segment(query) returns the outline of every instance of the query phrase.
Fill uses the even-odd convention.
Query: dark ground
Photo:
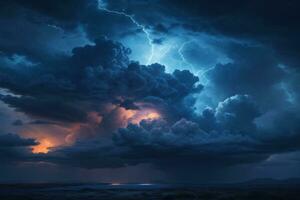
[[[121,199],[130,200],[128,199],[137,200],[137,199],[146,200],[150,199],[157,200],[176,200],[194,199],[203,200],[300,200],[300,186],[296,185],[263,185],[255,186],[251,185],[211,186],[195,186],[173,185],[147,185],[142,186],[138,184],[130,184],[115,186],[108,184],[27,184],[2,184],[0,187],[0,200],[83,200],[110,200]]]

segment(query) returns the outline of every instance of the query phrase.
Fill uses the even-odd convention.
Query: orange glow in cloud
[[[38,143],[40,144],[32,146],[32,153],[48,153],[52,147],[65,146],[72,145],[78,138],[87,137],[92,137],[95,133],[96,128],[102,121],[102,117],[96,112],[88,112],[88,121],[84,123],[75,123],[63,125],[54,124],[48,125],[29,125],[25,127],[21,132],[21,136],[28,138],[35,138]]]
[[[156,112],[152,110],[147,110],[143,111],[140,111],[135,114],[132,118],[130,118],[129,122],[134,124],[138,124],[143,120],[154,120],[160,118],[160,115]]]
[[[54,145],[51,141],[45,138],[46,139],[42,139],[38,141],[39,143],[39,145],[33,146],[32,151],[32,153],[47,153],[49,152],[49,148],[53,147]]]
[[[50,125],[36,126],[30,125],[23,129],[21,133],[23,137],[31,138],[35,138],[38,143],[40,144],[32,146],[32,153],[47,153],[53,148],[60,146],[66,146],[74,144],[77,140],[82,139],[89,138],[93,137],[101,132],[100,125],[103,121],[103,117],[97,112],[89,112],[87,122],[83,123],[74,123],[66,125]],[[129,123],[135,124],[139,124],[143,120],[152,120],[159,119],[161,116],[159,112],[152,108],[142,108],[138,110],[127,110],[122,107],[111,106],[108,110],[116,116],[113,121],[112,126],[116,128],[126,127]]]
[[[55,147],[63,145],[67,144],[66,143],[64,139],[66,137],[68,129],[67,128],[56,125],[50,125],[36,126],[30,125],[32,126],[24,126],[24,130],[21,131],[21,135],[24,137],[29,138],[34,138],[40,144],[32,146],[32,153],[47,153],[50,151],[51,147]]]
[[[139,124],[142,120],[153,120],[158,119],[161,117],[159,113],[156,111],[152,109],[133,110],[127,110],[123,108],[119,108],[121,109],[121,116],[122,120],[126,122],[126,126],[129,123],[135,124]]]
[[[97,125],[101,123],[103,119],[102,116],[98,115],[100,114],[96,112],[89,112],[88,115],[88,120],[90,124]]]

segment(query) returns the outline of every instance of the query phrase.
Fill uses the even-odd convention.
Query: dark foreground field
[[[101,184],[91,184],[93,185],[81,184],[14,184],[8,185],[3,183],[0,187],[0,200],[81,200],[100,200],[105,199],[110,200],[121,199],[130,200],[128,199],[137,200],[137,199],[146,200],[150,199],[157,200],[171,200],[176,199],[180,200],[188,199],[211,200],[300,200],[300,187],[293,185],[269,185],[267,186],[263,185],[255,186],[251,185],[217,186],[196,186],[174,185],[152,185],[130,184],[121,185]]]

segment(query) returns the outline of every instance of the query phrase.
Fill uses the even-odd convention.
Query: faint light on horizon
[[[150,186],[154,184],[149,183],[141,183],[138,185],[145,186]]]
[[[116,186],[123,185],[121,183],[111,183],[112,186]]]

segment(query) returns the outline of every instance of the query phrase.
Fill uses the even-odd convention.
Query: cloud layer
[[[144,164],[150,164],[165,171],[172,168],[178,171],[197,166],[219,168],[244,164],[265,162],[275,154],[299,151],[300,126],[299,81],[298,39],[299,31],[296,21],[298,15],[295,9],[300,7],[296,1],[290,1],[286,3],[253,1],[249,4],[236,1],[223,2],[205,1],[123,1],[117,4],[112,1],[23,1],[16,0],[0,2],[0,94],[1,106],[9,108],[0,112],[0,126],[17,134],[0,133],[0,156],[6,163],[43,162],[83,168],[118,168]],[[146,51],[146,58],[154,54],[167,64],[155,63],[145,64],[131,59],[133,54],[144,60]],[[49,153],[30,152],[35,147],[46,149]]]

